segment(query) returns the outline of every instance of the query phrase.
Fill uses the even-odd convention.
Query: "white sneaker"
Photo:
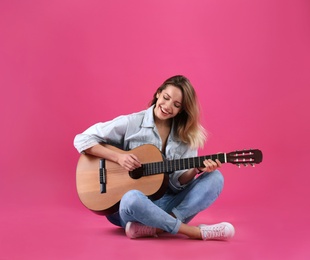
[[[156,228],[148,226],[146,226],[140,223],[136,222],[127,222],[125,230],[127,237],[131,238],[148,237],[157,237],[156,230]]]
[[[198,226],[200,229],[201,235],[203,240],[225,240],[229,239],[233,237],[235,233],[235,229],[234,229],[233,225],[227,222],[222,222],[222,223],[211,225],[206,225],[202,224]]]

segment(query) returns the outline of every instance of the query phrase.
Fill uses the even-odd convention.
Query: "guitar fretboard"
[[[226,163],[227,161],[226,153],[218,153],[220,154],[215,154],[206,156],[202,156],[189,158],[172,160],[166,160],[159,162],[155,162],[151,163],[143,164],[143,176],[147,176],[160,173],[168,173],[173,172],[179,170],[189,169],[192,168],[202,167],[204,166],[203,161],[207,159],[211,159],[214,160],[218,159],[221,163]]]

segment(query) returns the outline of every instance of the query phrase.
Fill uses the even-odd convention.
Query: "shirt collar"
[[[141,125],[143,127],[150,127],[154,128],[155,127],[154,116],[153,112],[154,108],[155,105],[152,105],[152,106],[148,108],[145,112],[145,117],[144,115],[143,121]]]

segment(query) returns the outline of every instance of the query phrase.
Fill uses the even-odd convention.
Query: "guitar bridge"
[[[101,195],[103,193],[106,193],[106,175],[105,160],[103,159],[100,160],[99,175],[100,191]]]

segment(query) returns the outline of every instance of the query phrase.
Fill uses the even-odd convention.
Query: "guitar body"
[[[164,193],[168,184],[168,175],[163,173],[150,176],[144,176],[137,179],[133,179],[126,170],[119,165],[111,161],[105,160],[106,178],[106,191],[102,194],[100,190],[99,172],[100,158],[94,156],[82,154],[79,159],[76,172],[76,182],[78,195],[82,203],[89,209],[100,215],[106,215],[114,213],[118,210],[119,203],[123,195],[127,192],[134,189],[139,190],[152,199],[159,199]],[[121,153],[126,153],[135,154],[139,159],[142,164],[146,163],[163,161],[161,152],[154,145],[143,145],[127,152],[110,145],[104,145],[109,149],[117,151]]]

